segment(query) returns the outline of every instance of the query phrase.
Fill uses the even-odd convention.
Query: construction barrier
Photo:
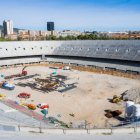
[[[114,134],[121,133],[130,133],[128,134],[133,133],[135,132],[135,128],[114,128],[116,129],[112,129],[112,133]]]
[[[90,134],[111,134],[112,133],[112,129],[89,129],[88,132]]]
[[[124,77],[134,79],[140,79],[140,74],[127,73],[124,71],[113,70],[100,68],[98,67],[96,67],[92,66],[94,67],[86,66],[80,66],[71,64],[70,67],[75,70],[84,71],[92,72],[102,74],[107,74],[115,76]],[[45,62],[47,63],[42,64],[44,63],[40,64],[41,65],[56,67],[62,67],[67,66],[66,64],[56,63],[49,63]]]
[[[98,135],[98,134],[102,135],[107,134],[105,135],[118,134],[125,134],[140,133],[140,127],[128,127],[114,128],[104,129],[106,128],[96,129],[98,128],[92,129],[56,129],[58,128],[54,129],[48,128],[34,127],[25,126],[17,125],[13,125],[11,124],[7,125],[0,123],[1,128],[0,131],[6,131],[13,132],[11,131],[22,132],[36,133],[51,134],[65,134],[69,135],[72,134],[76,134],[80,135],[83,134]]]
[[[89,134],[93,135],[92,134],[96,135],[101,134],[101,135],[104,134],[109,134],[107,135],[116,134],[123,134],[123,133],[125,134],[140,133],[140,127],[134,128],[136,127],[126,128],[118,128],[102,129],[50,129],[38,127],[33,127],[19,126],[15,127],[17,126],[13,126],[16,128],[16,131],[23,132],[32,132],[37,133],[52,134],[69,134],[67,135],[74,134]]]
[[[88,130],[86,129],[65,129],[64,132],[64,134],[88,134]]]
[[[52,134],[65,134],[64,129],[41,129],[41,133]]]

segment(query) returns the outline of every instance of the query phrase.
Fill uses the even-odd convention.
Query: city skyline
[[[46,22],[49,21],[54,21],[56,25],[56,30],[61,30],[65,29],[78,30],[84,31],[85,30],[109,31],[113,31],[136,30],[140,30],[140,8],[139,10],[140,5],[140,1],[136,0],[107,0],[109,1],[101,0],[83,0],[82,2],[79,0],[61,0],[61,2],[57,0],[22,0],[18,1],[18,0],[6,0],[1,2],[0,7],[0,12],[3,13],[0,17],[0,23],[2,24],[3,20],[7,20],[9,19],[13,20],[14,24],[14,27],[33,30],[46,30]]]

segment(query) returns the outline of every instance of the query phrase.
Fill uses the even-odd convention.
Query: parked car
[[[35,110],[36,109],[36,105],[32,104],[28,104],[27,107],[32,110]]]
[[[49,105],[47,104],[40,107],[40,109],[50,108],[49,107]]]
[[[19,99],[20,98],[24,98],[27,99],[31,97],[32,96],[28,93],[23,93],[25,92],[18,94]]]
[[[41,103],[36,106],[41,109],[49,108],[49,105],[45,103]]]

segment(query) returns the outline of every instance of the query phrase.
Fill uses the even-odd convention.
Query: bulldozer
[[[114,95],[112,101],[112,103],[118,103],[122,101],[120,96],[119,98],[117,95]]]

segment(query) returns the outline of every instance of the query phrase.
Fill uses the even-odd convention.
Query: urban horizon
[[[95,31],[100,32],[123,32],[136,31],[140,31],[140,29],[124,29],[120,30],[116,28],[117,29],[109,30],[110,29],[106,30],[100,30],[96,29],[98,30],[92,29],[94,30],[90,29],[89,30],[87,29],[88,30],[85,29],[81,30],[77,28],[77,29],[65,27],[64,29],[63,26],[61,30],[60,27],[58,30],[57,25],[58,24],[53,21],[54,20],[43,22],[46,23],[46,25],[44,25],[43,29],[41,28],[22,28],[22,25],[21,27],[17,26],[14,25],[15,21],[14,21],[11,19],[4,19],[0,24],[0,26],[4,27],[3,26],[3,22],[5,21],[9,21],[9,20],[13,22],[13,28],[16,28],[20,30],[29,30],[33,31],[31,30],[38,31],[36,30],[41,31],[47,31],[47,22],[54,22],[55,24],[55,29],[53,30],[60,31],[71,30],[75,31],[86,32],[91,32]]]
[[[49,0],[48,1],[44,0],[19,0],[21,1],[13,0],[6,0],[1,2],[0,8],[0,12],[3,13],[3,11],[5,11],[3,16],[2,14],[0,18],[0,23],[2,23],[4,19],[12,19],[16,28],[32,30],[46,30],[46,21],[54,21],[56,24],[56,30],[68,30],[91,31],[129,31],[129,30],[133,31],[140,30],[140,19],[137,17],[140,17],[140,9],[139,11],[140,2],[137,0],[113,0],[115,1],[109,0],[108,1],[102,0],[94,0],[96,1],[90,0],[82,0],[84,1],[76,0],[77,1],[71,0],[62,0],[61,2],[56,0],[51,1]]]
[[[26,40],[103,40],[120,39],[140,39],[140,31],[128,31],[122,32],[124,31],[114,32],[105,32],[91,31],[86,31],[82,32],[77,30],[65,30],[59,31],[55,30],[55,22],[47,22],[47,30],[34,30],[20,29],[16,29],[16,32],[15,29],[13,27],[13,21],[11,20],[4,20],[3,23],[3,28],[1,28],[0,33],[1,42],[2,41],[9,39],[7,40],[19,40],[17,41]]]

